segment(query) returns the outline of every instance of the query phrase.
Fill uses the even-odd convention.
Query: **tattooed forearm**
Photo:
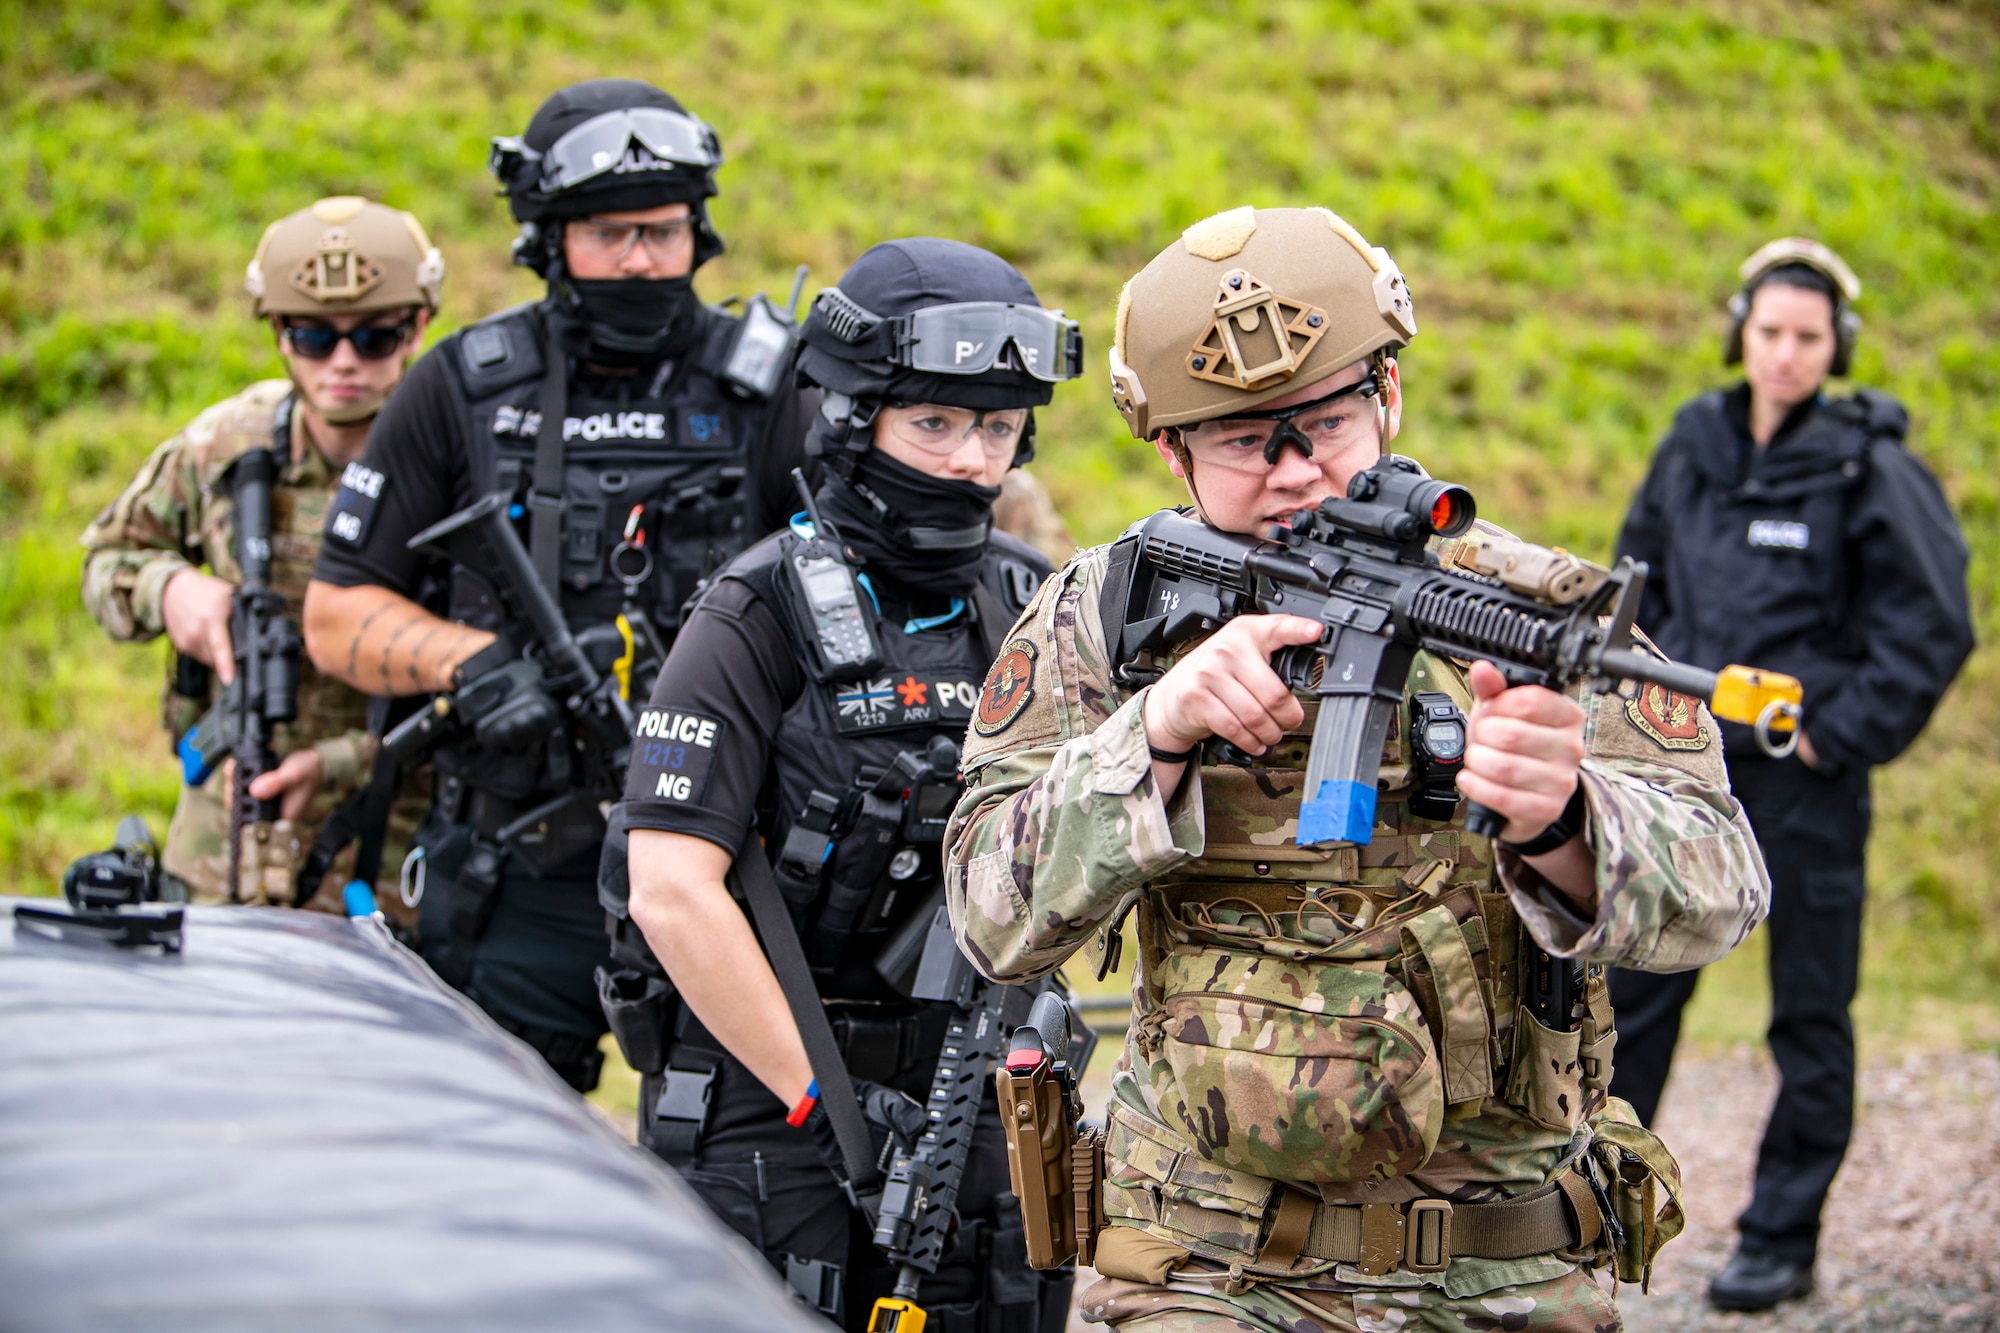
[[[304,616],[308,652],[319,669],[369,694],[403,694],[450,689],[453,668],[493,640],[490,632],[444,621],[403,596],[385,588],[364,585],[346,588],[315,582],[308,589]]]
[[[385,689],[394,677],[391,663],[394,648],[406,633],[424,619],[424,613],[411,607],[411,613],[397,622],[381,647],[379,671]]]
[[[426,647],[445,624],[440,621],[432,621],[426,628],[421,637],[412,645],[407,670],[408,682],[419,691],[423,688],[425,680],[419,670]]]
[[[353,632],[349,646],[346,671],[344,677],[349,683],[353,683],[358,679],[359,671],[358,663],[361,644],[369,629],[377,619],[393,607],[395,602],[384,602],[367,615]]]

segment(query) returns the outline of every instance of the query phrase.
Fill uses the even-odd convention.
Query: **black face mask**
[[[699,298],[694,294],[692,274],[669,279],[565,279],[579,309],[581,326],[588,335],[587,359],[604,365],[632,367],[682,355],[693,345],[699,329]]]
[[[865,562],[867,571],[913,592],[962,597],[973,588],[992,528],[992,510],[1001,488],[932,476],[870,448],[856,460],[847,479],[831,474],[817,496],[825,516],[838,528],[842,538]]]

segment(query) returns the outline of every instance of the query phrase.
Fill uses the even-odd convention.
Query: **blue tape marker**
[[[378,909],[373,889],[368,883],[359,879],[348,881],[343,890],[343,903],[346,914],[350,918],[370,916],[376,913]]]
[[[1303,847],[1346,841],[1364,846],[1371,841],[1378,794],[1374,787],[1360,783],[1328,780],[1321,782],[1317,796],[1301,805],[1296,842]]]
[[[204,761],[201,753],[194,740],[199,728],[198,723],[182,737],[177,746],[177,753],[182,764],[184,784],[189,787],[199,787],[205,782],[212,770]]]

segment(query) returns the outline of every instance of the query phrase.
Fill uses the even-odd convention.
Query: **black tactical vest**
[[[947,624],[906,634],[904,623],[883,619],[865,595],[862,605],[881,651],[881,664],[859,679],[826,680],[801,649],[799,661],[808,685],[785,713],[772,744],[757,817],[782,887],[794,910],[825,995],[873,999],[908,987],[932,912],[942,901],[941,832],[958,792],[956,755],[987,672],[1006,634],[1051,569],[1047,561],[1024,542],[997,531],[990,537],[976,587],[963,612]],[[784,562],[801,540],[785,531],[752,548],[720,577],[742,583],[773,608],[795,644],[807,643]],[[938,737],[952,745],[941,781],[905,780],[925,764]]]
[[[524,304],[449,336],[434,352],[455,370],[470,447],[469,461],[475,492],[504,491],[515,498],[524,541],[529,539],[524,514],[541,430],[563,430],[561,605],[572,632],[614,623],[625,601],[625,577],[644,570],[635,600],[667,640],[678,626],[680,609],[699,581],[754,541],[752,463],[773,411],[770,400],[745,396],[719,376],[740,320],[715,308],[703,308],[704,336],[695,351],[663,372],[643,371],[628,383],[571,375],[564,422],[543,422],[541,412],[546,334],[542,307]],[[476,624],[491,624],[491,612],[478,585],[459,579],[449,615]],[[644,559],[635,551],[612,558],[620,544],[642,536]]]

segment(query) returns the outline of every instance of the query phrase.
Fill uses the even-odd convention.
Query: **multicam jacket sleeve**
[[[112,638],[123,641],[146,641],[165,632],[160,602],[165,585],[178,572],[206,563],[201,547],[203,493],[198,467],[189,460],[190,445],[214,434],[216,418],[230,407],[217,404],[153,451],[127,489],[95,518],[80,539],[86,550],[82,594],[86,608]]]
[[[1145,691],[1126,696],[1114,686],[1098,606],[1109,547],[1083,552],[1044,587],[1016,627],[976,709],[963,760],[968,785],[947,835],[947,893],[954,929],[965,954],[988,976],[1013,982],[1048,973],[1136,896],[1145,882],[1203,852],[1204,832],[1199,772],[1191,769],[1172,802],[1163,803],[1153,782],[1141,715]],[[1743,939],[1768,908],[1768,882],[1748,822],[1727,788],[1718,732],[1704,708],[1679,696],[1642,695],[1635,701],[1611,695],[1589,698],[1583,778],[1599,892],[1594,917],[1582,914],[1520,859],[1502,853],[1499,876],[1537,940],[1556,953],[1626,967],[1673,972],[1715,960]],[[1005,678],[1026,668],[1028,696]]]

